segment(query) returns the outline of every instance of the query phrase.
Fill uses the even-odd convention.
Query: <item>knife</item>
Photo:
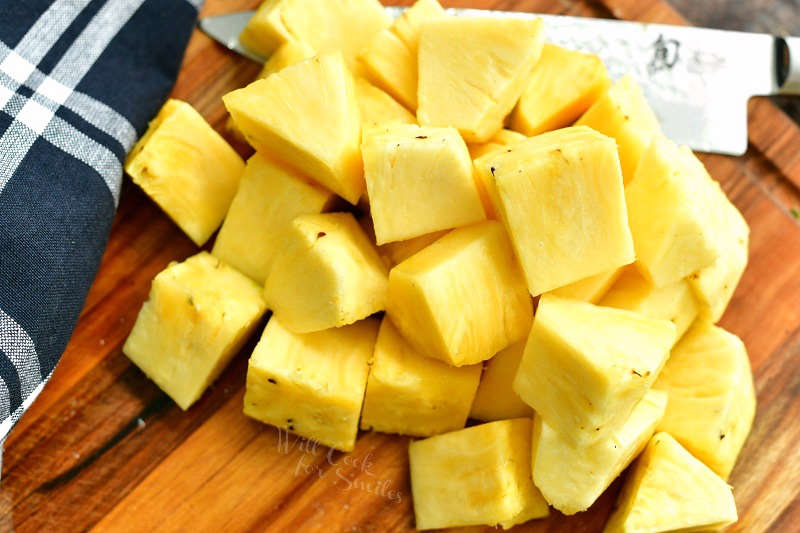
[[[690,27],[555,15],[456,8],[447,8],[447,14],[455,16],[478,16],[544,19],[548,41],[559,46],[596,54],[603,60],[612,79],[617,79],[628,72],[636,79],[659,119],[665,134],[674,141],[699,151],[735,155],[743,155],[747,148],[747,101],[754,95],[800,95],[800,38]],[[266,60],[243,46],[237,38],[254,12],[248,11],[200,19],[201,30],[224,46],[262,64]],[[387,12],[395,18],[404,11],[404,7],[386,7]]]

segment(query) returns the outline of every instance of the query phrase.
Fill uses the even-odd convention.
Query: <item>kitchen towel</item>
[[[70,337],[99,264],[118,202],[125,155],[169,94],[178,73],[183,54],[203,0],[0,0],[0,225],[0,443],[48,381]]]

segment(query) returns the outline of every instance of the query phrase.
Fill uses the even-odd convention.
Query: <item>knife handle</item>
[[[777,94],[790,95],[800,95],[800,37],[780,37],[776,39],[776,56]]]

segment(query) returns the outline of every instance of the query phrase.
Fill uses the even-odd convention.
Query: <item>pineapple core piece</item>
[[[478,160],[476,168],[497,190],[500,215],[506,226],[527,279],[531,294],[536,295],[630,263],[634,260],[634,248],[629,228],[622,180],[615,141],[586,127],[557,130],[530,138],[492,156]]]
[[[378,0],[341,0],[331,1],[309,0],[265,0],[248,23],[239,37],[242,44],[262,56],[267,57],[282,45],[292,41],[302,41],[319,52],[341,51],[351,69],[358,66],[356,60],[357,55],[372,39],[376,34],[390,25],[391,21]]]
[[[647,445],[664,413],[668,395],[662,391],[650,390],[636,406],[626,421],[608,437],[587,446],[575,446],[569,442],[537,415],[534,421],[532,444],[533,479],[548,503],[566,515],[571,515],[588,509],[613,481]]]
[[[608,437],[620,428],[655,380],[668,357],[675,338],[675,326],[670,321],[653,319],[630,311],[596,306],[592,304],[545,295],[540,300],[535,318],[513,386],[522,399],[536,410],[567,441],[577,446],[584,446]]]
[[[238,190],[227,216],[215,240],[213,254],[259,283],[263,285],[277,256],[284,251],[284,243],[293,219],[302,214],[319,213],[329,208],[335,201],[335,196],[330,192],[310,183],[301,176],[256,153],[249,159]]]
[[[218,376],[247,339],[266,309],[260,293],[260,287],[248,278],[206,252],[202,252],[179,263],[173,262],[153,279],[149,297],[142,307],[132,330],[123,347],[123,352],[184,410],[188,409]]]
[[[696,457],[702,461],[724,479],[728,478],[752,425],[756,404],[752,375],[745,346],[738,337],[702,319],[696,322],[686,335],[675,347],[654,387],[668,392],[669,400],[665,417],[658,430],[669,432]]]
[[[367,77],[394,97],[410,110],[417,110],[418,62],[418,52],[420,31],[424,22],[445,17],[445,13],[437,0],[419,0],[396,19],[391,27],[377,33],[359,57]]]
[[[626,198],[630,226],[633,236],[638,266],[644,275],[657,287],[671,285],[698,270],[709,266],[720,256],[723,243],[718,237],[718,218],[721,207],[719,196],[710,177],[699,169],[689,155],[682,151],[673,143],[662,137],[654,138],[650,147],[643,155],[634,179],[626,188]]]
[[[481,376],[481,365],[466,366],[457,368],[419,353],[403,339],[389,320],[384,318],[378,336],[370,369],[361,421],[361,429],[417,436],[428,436],[463,428]]]
[[[409,443],[409,454],[411,486],[417,528],[421,530],[474,525],[499,525],[506,529],[532,519],[544,517],[549,514],[549,508],[531,479],[531,420],[525,417],[488,423]]]
[[[731,487],[712,471],[688,452],[670,434],[661,432],[653,436],[642,455],[637,460],[627,478],[614,511],[604,529],[604,533],[620,533],[668,531],[703,531],[719,529],[735,522],[738,518]]]
[[[234,121],[252,146],[258,150],[279,157],[353,204],[357,202],[364,189],[363,173],[360,149],[361,125],[352,76],[339,53],[320,55],[293,65],[245,87],[226,94],[223,100]]]
[[[619,279],[600,301],[599,305],[634,311],[651,318],[663,319],[672,321],[676,327],[676,341],[683,336],[698,314],[698,307],[689,284],[683,279],[674,284],[658,288],[649,283],[635,267],[627,267]]]
[[[489,421],[532,416],[534,411],[518,397],[511,387],[518,368],[525,346],[524,340],[514,344],[499,352],[486,362],[480,382],[469,416],[478,420]]]
[[[473,167],[466,145],[455,129],[425,127],[403,124],[394,124],[366,130],[362,146],[364,171],[377,244],[405,240],[438,231],[474,223],[486,219],[473,177]]]
[[[386,93],[362,78],[355,78],[355,92],[363,126],[377,126],[382,124],[393,123],[416,124],[416,117]]]
[[[190,104],[171,98],[166,102],[145,133],[132,149],[125,162],[125,170],[132,178],[198,246],[202,246],[222,222],[236,192],[245,165],[242,159]]]
[[[426,22],[421,29],[418,58],[419,68],[417,117],[420,124],[435,126],[455,126],[467,142],[486,142],[502,128],[505,117],[513,108],[523,91],[530,73],[539,58],[543,43],[542,21],[505,18],[447,17]]]
[[[389,276],[389,292],[386,313],[406,339],[420,352],[457,366],[479,363],[524,337],[529,329],[532,317],[532,302],[525,288],[524,279],[515,261],[510,244],[501,225],[492,221],[454,230],[392,269]]]
[[[297,333],[306,333],[351,324],[385,308],[388,281],[386,267],[377,251],[351,213],[331,213],[329,214],[303,215],[295,218],[285,240],[284,250],[274,262],[264,288],[264,296],[268,306],[287,329]]]
[[[558,288],[550,292],[555,295],[564,298],[596,303],[604,296],[622,274],[626,267],[621,267],[615,269],[591,276],[564,286]]]
[[[662,133],[658,121],[636,82],[629,76],[624,76],[609,88],[575,124],[589,127],[616,139],[619,149],[619,155],[623,176],[626,184],[633,179],[641,157],[650,144],[653,137]]]
[[[571,125],[603,95],[611,84],[605,67],[601,59],[595,55],[570,50],[550,44],[544,44],[540,59],[536,64],[511,118],[511,128],[526,135],[532,136]]]
[[[244,402],[244,413],[248,416],[292,432],[318,443],[345,451],[353,451],[358,429],[358,422],[369,369],[369,361],[372,354],[378,329],[378,321],[373,319],[364,320],[352,325],[308,334],[293,334],[273,317],[269,322],[249,361]]]
[[[718,227],[718,237],[721,242],[721,254],[713,263],[688,276],[688,281],[699,303],[700,316],[716,323],[723,315],[743,274],[748,261],[749,227],[739,210],[729,201],[716,182],[714,182],[720,204],[721,223]]]

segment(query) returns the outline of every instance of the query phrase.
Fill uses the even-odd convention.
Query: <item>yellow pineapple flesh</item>
[[[481,374],[481,365],[453,367],[418,352],[403,339],[389,320],[384,318],[380,329],[371,364],[361,420],[361,429],[417,436],[428,436],[464,428]]]
[[[716,530],[735,522],[738,518],[731,487],[712,471],[688,452],[670,434],[661,432],[654,435],[628,475],[614,510],[603,533],[621,533],[669,531],[687,532]]]
[[[363,135],[362,152],[371,214],[378,244],[409,239],[434,232],[481,221],[485,216],[472,174],[473,167],[465,144],[455,129],[424,127],[413,125],[393,124],[366,130]]]
[[[624,76],[609,88],[575,124],[587,126],[613,138],[617,141],[622,172],[626,184],[633,179],[641,157],[650,144],[653,137],[660,134],[661,130],[658,120],[645,99],[640,88],[631,76]]]
[[[206,252],[202,252],[179,263],[173,262],[153,279],[149,297],[142,307],[132,330],[123,347],[123,352],[184,410],[188,409],[218,376],[247,339],[266,309],[259,286],[251,280]]]
[[[274,162],[259,154],[255,154],[249,159],[237,193],[215,241],[213,254],[257,282],[263,285],[277,256],[284,252],[285,241],[293,219],[302,214],[319,213],[331,207],[336,197],[330,192],[311,183],[300,175]]]
[[[508,129],[502,129],[486,143],[472,143],[468,145],[470,155],[475,162],[474,180],[486,214],[488,219],[499,220],[498,210],[499,201],[496,188],[488,175],[477,170],[481,161],[487,160],[500,151],[507,150],[509,146],[528,138],[523,135]]]
[[[530,418],[533,414],[532,408],[523,402],[513,390],[512,386],[525,346],[524,340],[512,345],[499,352],[486,362],[469,416],[474,419],[485,421],[489,421],[523,417]]]
[[[657,137],[643,155],[634,179],[625,190],[629,222],[634,242],[638,266],[647,279],[658,287],[671,285],[698,270],[710,266],[721,254],[722,243],[718,237],[718,215],[721,205],[714,184],[708,175],[698,167],[691,157],[665,138]]]
[[[558,130],[527,139],[491,156],[479,159],[475,167],[497,190],[499,212],[508,231],[526,276],[531,294],[537,295],[591,276],[603,273],[632,262],[635,256],[628,219],[616,145],[612,139],[585,127]]]
[[[534,421],[532,444],[533,479],[548,503],[566,515],[571,515],[588,509],[606,489],[646,446],[663,416],[668,396],[662,391],[650,390],[636,406],[625,422],[608,437],[587,446],[576,446],[565,439],[537,415]]]
[[[282,45],[291,41],[302,41],[320,53],[340,51],[351,68],[358,68],[356,56],[371,40],[376,34],[390,25],[391,21],[377,0],[337,0],[333,2],[314,0],[265,0],[248,23],[239,38],[242,44],[265,57],[269,56]]]
[[[355,78],[355,92],[363,127],[377,126],[391,123],[416,124],[416,117],[386,93],[362,78]]]
[[[242,159],[190,104],[170,98],[150,124],[147,131],[133,147],[125,162],[125,170],[138,185],[152,198],[195,244],[202,246],[220,225],[236,192],[244,166]]]
[[[499,525],[505,529],[532,519],[549,515],[549,508],[531,479],[531,421],[527,417],[484,424],[409,443],[409,458],[412,494],[417,528],[421,530],[477,525]]]
[[[675,325],[668,321],[652,319],[630,311],[596,306],[588,303],[544,295],[540,300],[533,324],[513,386],[518,395],[567,441],[580,447],[608,437],[622,425],[653,383],[667,359],[675,338]]]
[[[390,267],[394,267],[431,244],[449,232],[444,230],[416,237],[408,240],[389,243],[379,246],[379,251],[384,258],[386,258]]]
[[[658,430],[668,432],[693,454],[724,479],[728,478],[752,425],[756,406],[754,387],[748,356],[744,345],[738,337],[704,320],[699,320],[675,347],[670,358],[653,387],[667,391],[669,400],[665,417]]]
[[[364,320],[352,325],[306,334],[293,334],[273,317],[269,322],[249,361],[243,412],[248,416],[302,436],[314,442],[344,451],[350,451],[354,448],[364,392],[366,387],[369,365],[378,329],[378,321],[373,319]]]
[[[422,25],[427,21],[445,17],[445,13],[437,0],[418,0],[395,20],[391,27],[376,34],[359,57],[367,77],[390,94],[409,109],[415,111],[417,107],[418,59],[419,36]]]
[[[656,287],[646,280],[635,267],[627,267],[622,275],[600,301],[599,305],[635,311],[651,318],[671,320],[676,326],[676,341],[680,339],[698,315],[698,307],[689,284],[684,280],[662,287]]]
[[[435,126],[455,126],[467,142],[486,142],[502,128],[505,117],[512,110],[524,88],[529,74],[539,58],[543,42],[542,20],[526,20],[507,18],[448,17],[429,21],[422,26],[418,55],[419,67],[417,118],[420,124]]]
[[[626,267],[620,267],[588,277],[553,290],[549,292],[558,297],[583,301],[591,303],[598,303],[622,274]]]
[[[389,276],[389,292],[386,313],[406,339],[421,352],[456,366],[479,363],[524,337],[530,326],[532,315],[532,303],[525,287],[524,281],[502,226],[498,222],[490,221],[454,230],[392,269]]]
[[[605,67],[600,57],[563,48],[550,44],[545,44],[540,58],[533,70],[511,118],[511,127],[517,131],[532,136],[571,125],[601,97],[609,87],[610,81]]]
[[[284,250],[274,262],[264,287],[264,298],[268,306],[285,327],[294,333],[305,333],[351,324],[385,308],[388,284],[386,266],[351,213],[329,213],[296,217],[287,236]]]
[[[361,123],[352,76],[339,53],[320,55],[293,65],[224,96],[223,101],[238,127],[251,145],[259,151],[281,159],[355,205],[364,190],[363,170],[360,149]]]

